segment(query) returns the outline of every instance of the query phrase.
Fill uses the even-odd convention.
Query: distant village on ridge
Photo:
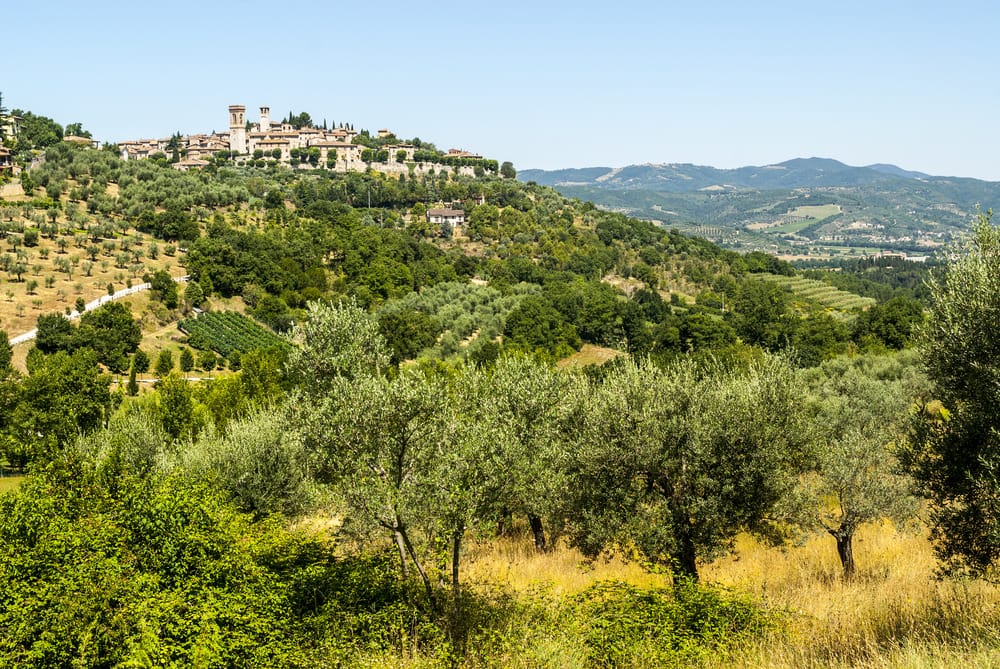
[[[359,133],[349,124],[341,124],[333,129],[289,122],[292,118],[272,124],[269,107],[261,106],[257,123],[246,122],[246,106],[235,104],[228,107],[229,127],[227,132],[124,141],[118,143],[122,158],[128,160],[150,158],[159,153],[177,158],[172,167],[181,170],[200,169],[221,158],[239,163],[277,163],[305,169],[322,167],[340,172],[363,171],[375,164],[380,172],[392,174],[456,173],[472,177],[480,171],[497,173],[497,161],[485,159],[480,155],[455,148],[443,154],[430,146],[399,141],[390,130],[381,128],[373,138],[364,131]]]

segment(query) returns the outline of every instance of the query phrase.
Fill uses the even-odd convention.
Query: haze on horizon
[[[1000,61],[1000,44],[984,29],[1000,24],[1000,7],[988,2],[856,1],[833,3],[707,1],[694,6],[633,0],[616,3],[512,0],[483,7],[452,0],[421,6],[391,0],[373,11],[362,3],[335,5],[308,0],[289,7],[260,1],[205,3],[180,0],[167,7],[101,1],[82,3],[19,3],[5,9],[6,66],[0,79],[4,106],[41,113],[63,123],[80,122],[100,140],[111,141],[225,129],[228,104],[245,104],[252,121],[259,106],[268,105],[275,120],[290,112],[308,111],[317,122],[349,122],[373,130],[386,126],[404,137],[418,136],[443,148],[464,148],[526,168],[548,169],[652,163],[690,163],[725,168],[778,163],[796,157],[825,156],[852,165],[887,163],[935,175],[965,176],[1000,181],[1000,140],[994,117],[1000,103],[992,65]]]

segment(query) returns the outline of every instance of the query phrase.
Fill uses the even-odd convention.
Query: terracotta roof
[[[427,210],[427,216],[434,216],[451,217],[464,216],[465,214],[464,210],[459,210],[444,208],[435,208]]]

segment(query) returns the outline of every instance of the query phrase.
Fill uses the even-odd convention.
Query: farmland
[[[876,303],[875,299],[861,296],[841,290],[820,281],[796,276],[784,276],[769,274],[757,274],[758,280],[763,280],[775,283],[792,293],[798,299],[819,305],[819,306],[846,314],[855,310],[868,308]]]
[[[202,350],[212,350],[227,358],[235,352],[242,354],[255,349],[266,349],[288,347],[288,342],[239,313],[230,311],[223,312],[208,312],[200,314],[194,318],[185,319],[178,324],[178,328],[189,335],[188,343],[194,348]]]

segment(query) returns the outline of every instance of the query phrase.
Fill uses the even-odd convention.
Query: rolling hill
[[[554,187],[567,196],[593,201],[602,207],[654,221],[741,250],[759,250],[805,257],[827,257],[864,254],[880,250],[904,251],[916,255],[929,255],[968,229],[969,218],[977,206],[988,208],[1000,202],[1000,183],[967,178],[932,176],[886,164],[855,167],[828,158],[798,158],[777,164],[726,169],[688,164],[648,164],[614,168],[600,167],[549,171],[522,169],[518,178]]]

